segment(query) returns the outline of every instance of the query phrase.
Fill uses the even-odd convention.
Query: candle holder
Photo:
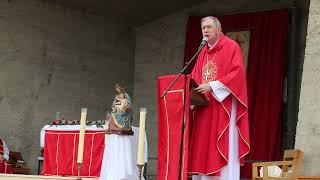
[[[81,169],[82,163],[77,163],[78,165],[78,173],[77,180],[81,180],[82,178],[80,176]]]
[[[137,164],[138,169],[139,173],[139,180],[141,180],[142,174],[142,170],[144,166],[145,165]]]

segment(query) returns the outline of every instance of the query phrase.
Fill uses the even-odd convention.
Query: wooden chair
[[[9,161],[12,165],[12,173],[15,174],[29,174],[29,173],[31,169],[25,166],[27,165],[24,164],[20,164],[19,166],[19,161],[22,162],[20,161],[24,162],[24,160],[23,160],[21,152],[10,151],[9,156]]]
[[[303,159],[303,152],[299,150],[285,150],[284,154],[283,161],[279,161],[263,162],[253,163],[252,168],[252,180],[296,180],[300,174],[302,161]],[[279,177],[272,177],[268,176],[268,166],[277,166],[281,167],[282,171],[282,175]],[[263,177],[259,176],[258,172],[261,167],[263,167]],[[292,168],[292,171],[289,171],[289,168]]]

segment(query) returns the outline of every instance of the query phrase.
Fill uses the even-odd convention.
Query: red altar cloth
[[[78,167],[77,162],[78,145],[79,137],[79,131],[62,131],[46,130],[45,136],[44,157],[44,161],[42,170],[41,175],[46,175],[77,176]],[[84,150],[83,162],[81,170],[81,177],[99,177],[103,155],[104,149],[104,144],[105,137],[104,130],[100,131],[86,131],[85,137]]]

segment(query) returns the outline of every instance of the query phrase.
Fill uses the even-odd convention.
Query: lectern
[[[187,180],[188,149],[189,141],[189,128],[190,124],[189,120],[191,115],[189,110],[190,105],[202,106],[207,104],[208,102],[207,98],[203,95],[193,90],[197,85],[193,79],[192,80],[188,74],[186,81],[186,91],[184,93],[185,77],[181,76],[171,88],[164,98],[160,98],[170,84],[178,75],[170,75],[166,76],[158,77],[158,180],[176,180],[179,176],[179,167],[180,153],[182,153],[181,174],[181,180]],[[185,124],[185,127],[182,139],[183,143],[182,152],[180,152],[181,133],[182,129],[181,124]],[[183,109],[184,103],[186,107]],[[184,109],[186,113],[182,113]]]

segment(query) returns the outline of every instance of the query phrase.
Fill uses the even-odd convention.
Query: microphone
[[[206,36],[204,36],[198,48],[198,51],[203,48],[208,41],[208,37]]]
[[[207,42],[208,44],[208,37],[206,36],[204,36],[199,46],[196,54],[195,55],[191,60],[186,62],[185,65],[189,64],[193,59],[193,58],[197,57],[196,56],[200,51],[206,44]]]

